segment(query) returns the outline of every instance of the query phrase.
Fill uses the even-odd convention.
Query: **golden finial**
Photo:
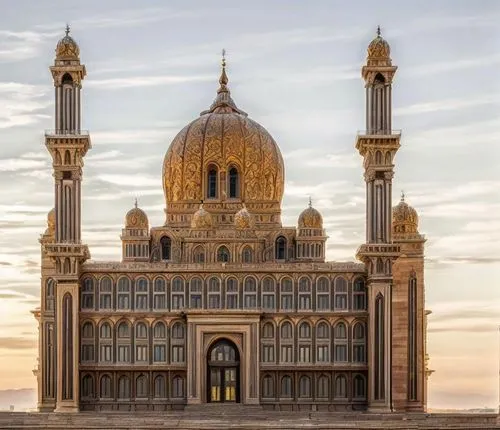
[[[70,31],[70,27],[69,24],[66,24],[65,32],[66,36],[68,36]]]
[[[219,82],[221,86],[219,90],[219,91],[225,89],[226,86],[228,82],[228,78],[226,72],[226,61],[225,54],[226,56],[226,51],[224,48],[222,51],[222,59],[221,63],[222,67],[221,75],[219,81]]]
[[[380,37],[381,37],[381,29],[379,24],[377,27],[377,36]]]

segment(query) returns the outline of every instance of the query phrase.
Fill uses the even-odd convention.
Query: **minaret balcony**
[[[374,137],[383,136],[389,138],[398,138],[402,135],[402,130],[375,130],[371,129],[373,130],[358,130],[357,132],[357,136],[369,137],[374,136]]]
[[[53,129],[49,130],[45,130],[45,136],[48,137],[63,137],[80,138],[78,137],[84,138],[88,138],[89,134],[89,130],[62,130]]]

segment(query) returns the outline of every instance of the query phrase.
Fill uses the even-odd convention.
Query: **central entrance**
[[[208,402],[234,402],[236,403],[240,401],[239,395],[240,391],[239,383],[240,377],[240,359],[237,347],[231,341],[224,339],[214,343],[208,351],[207,360],[208,391],[207,396]]]

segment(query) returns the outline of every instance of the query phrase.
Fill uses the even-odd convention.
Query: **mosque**
[[[403,198],[395,207],[391,206],[395,156],[400,146],[401,132],[392,130],[392,83],[397,67],[392,63],[389,44],[378,33],[368,46],[366,63],[361,70],[366,92],[366,129],[355,137],[355,147],[361,156],[366,188],[366,240],[356,251],[357,262],[334,262],[325,260],[327,235],[320,212],[310,204],[297,217],[297,225],[284,226],[280,218],[286,168],[278,145],[271,135],[236,104],[230,93],[224,59],[214,102],[176,135],[164,157],[162,182],[165,196],[165,224],[151,227],[146,213],[136,204],[126,215],[121,233],[122,257],[120,261],[94,261],[81,235],[81,202],[84,159],[91,146],[90,134],[81,128],[81,91],[87,68],[80,62],[80,48],[67,31],[57,45],[54,64],[50,67],[55,89],[55,127],[45,133],[45,145],[53,160],[54,207],[48,215],[47,228],[41,239],[41,307],[33,312],[39,324],[38,405],[39,411],[165,411],[210,403],[254,405],[269,411],[324,411],[425,412],[427,385],[426,318],[424,284],[424,236],[418,232],[418,214]]]

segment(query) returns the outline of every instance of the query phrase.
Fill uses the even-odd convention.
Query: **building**
[[[41,238],[41,308],[34,312],[39,322],[38,410],[42,411],[115,410],[167,410],[211,402],[238,402],[271,410],[386,411],[424,411],[426,407],[426,312],[424,308],[424,237],[418,233],[418,213],[403,200],[392,208],[392,185],[395,155],[400,147],[401,132],[392,131],[392,81],[398,67],[392,64],[389,45],[378,33],[368,46],[367,63],[361,68],[366,90],[366,130],[356,136],[355,146],[362,157],[366,187],[366,241],[357,251],[358,262],[325,262],[326,235],[320,213],[310,203],[298,217],[297,226],[283,226],[280,219],[284,182],[284,163],[278,146],[270,134],[236,105],[230,94],[224,58],[215,102],[176,135],[165,156],[163,171],[166,221],[163,226],[150,226],[146,213],[136,205],[126,215],[122,233],[122,261],[105,262],[91,261],[89,248],[81,241],[81,186],[84,158],[91,145],[89,133],[80,128],[81,87],[87,71],[80,61],[79,48],[68,31],[57,45],[54,65],[50,67],[55,87],[55,129],[46,132],[45,144],[53,160],[55,207],[48,215],[48,226]]]

